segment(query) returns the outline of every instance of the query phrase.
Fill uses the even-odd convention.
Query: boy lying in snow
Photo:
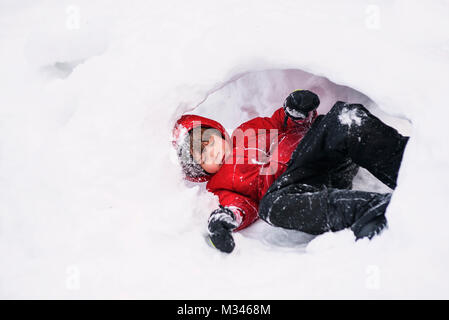
[[[319,97],[311,91],[297,89],[286,98],[283,108],[278,109],[271,117],[258,117],[242,124],[229,136],[223,126],[214,120],[194,115],[183,115],[177,122],[174,129],[174,142],[186,179],[196,182],[207,182],[206,189],[219,197],[220,207],[210,214],[208,229],[211,242],[216,248],[224,252],[231,252],[235,246],[232,233],[248,226],[259,217],[272,225],[316,235],[329,231],[336,231],[350,227],[358,239],[366,237],[370,239],[386,226],[385,212],[392,195],[352,190],[352,181],[361,165],[389,187],[394,189],[403,153],[409,138],[403,136],[373,115],[362,105],[337,102],[327,114],[318,116],[316,110],[319,104]]]

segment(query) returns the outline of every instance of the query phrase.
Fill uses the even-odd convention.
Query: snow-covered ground
[[[449,298],[449,212],[446,202],[449,186],[448,109],[449,59],[449,1],[380,1],[260,1],[250,0],[212,1],[208,0],[176,1],[0,0],[0,298],[290,298]],[[234,236],[238,247],[230,256],[210,248],[205,240],[207,217],[218,201],[204,191],[204,186],[183,182],[170,141],[173,122],[185,111],[215,118],[231,130],[239,123],[259,115],[271,115],[290,91],[299,88],[312,89],[321,96],[320,114],[328,111],[335,99],[364,103],[378,116],[410,137],[397,187],[387,212],[390,227],[379,238],[355,242],[351,231],[333,232],[314,238],[301,233],[274,228],[260,221]],[[363,169],[354,181],[358,189],[389,191]]]

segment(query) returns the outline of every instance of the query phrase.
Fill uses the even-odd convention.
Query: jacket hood
[[[175,124],[172,136],[173,138],[172,143],[176,150],[179,158],[185,175],[185,179],[194,182],[205,182],[211,179],[213,175],[206,172],[197,164],[193,162],[193,159],[190,159],[190,140],[188,137],[190,131],[198,127],[210,127],[216,129],[221,132],[224,138],[230,142],[230,138],[224,127],[216,121],[211,119],[196,115],[183,115]]]

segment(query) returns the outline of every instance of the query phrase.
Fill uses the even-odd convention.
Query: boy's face
[[[196,149],[194,145],[192,154],[194,161],[201,165],[202,168],[207,172],[213,174],[219,170],[223,164],[226,157],[230,154],[231,150],[229,143],[224,139],[220,136],[215,133],[207,134],[208,129],[202,136],[201,147]]]

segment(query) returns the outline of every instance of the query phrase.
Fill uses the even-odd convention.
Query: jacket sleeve
[[[258,117],[248,121],[242,124],[239,128],[244,129],[250,128],[257,129],[264,129],[268,130],[272,129],[276,129],[282,132],[287,131],[293,128],[301,127],[305,127],[309,128],[311,124],[317,116],[317,112],[318,111],[314,110],[311,116],[303,120],[293,120],[287,116],[287,120],[285,123],[286,117],[285,110],[281,107],[274,112],[271,117]]]
[[[278,142],[281,135],[291,130],[300,130],[306,132],[311,126],[311,125],[316,118],[317,114],[316,110],[307,118],[303,120],[293,120],[288,117],[287,118],[283,108],[279,108],[273,113],[271,117],[258,117],[248,121],[239,126],[233,133],[233,143],[236,144],[236,137],[243,132],[252,136],[263,137],[256,143],[260,149],[264,146],[264,152],[270,152],[272,149],[273,142]],[[260,130],[265,130],[265,134],[259,135]],[[247,140],[244,141],[245,147],[248,147]]]
[[[223,189],[218,190],[214,190],[213,193],[219,197],[220,205],[229,209],[234,213],[236,220],[239,225],[234,231],[238,231],[245,228],[254,222],[258,217],[258,204],[251,199],[238,193],[229,190]]]

